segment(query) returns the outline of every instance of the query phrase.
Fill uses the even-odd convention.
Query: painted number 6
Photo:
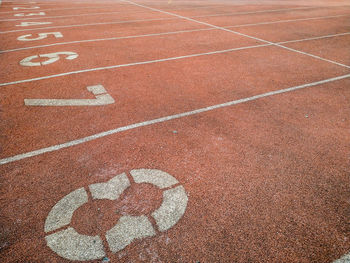
[[[70,60],[76,59],[78,56],[78,54],[74,52],[54,52],[56,53],[43,54],[27,57],[20,61],[20,65],[25,66],[38,66],[47,65],[55,62],[59,60],[60,59],[60,55],[66,55],[65,59]],[[42,62],[31,62],[34,60],[39,58],[48,58],[46,61]]]
[[[17,40],[22,41],[33,41],[40,40],[44,39],[48,37],[48,35],[52,35],[57,38],[62,38],[63,36],[61,32],[50,32],[46,33],[38,33],[39,37],[29,38],[33,36],[33,34],[29,34],[20,36],[17,38]]]

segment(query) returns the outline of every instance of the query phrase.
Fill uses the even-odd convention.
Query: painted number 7
[[[46,33],[38,33],[38,37],[32,37],[33,35],[34,34],[30,34],[19,36],[17,39],[17,40],[22,41],[35,41],[44,39],[48,37],[48,35],[52,35],[56,38],[62,38],[63,36],[61,32],[50,32]],[[31,36],[32,38],[30,38]]]

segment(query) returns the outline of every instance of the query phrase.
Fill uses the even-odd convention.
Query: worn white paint
[[[58,202],[56,204],[51,210],[45,222],[45,227],[44,229],[46,233],[52,231],[56,230],[65,226],[69,224],[71,221],[74,211],[80,207],[84,204],[88,202],[88,197],[86,192],[84,188],[80,188],[75,190],[64,197]]]
[[[159,230],[163,232],[166,231],[175,225],[183,215],[186,209],[188,200],[185,190],[182,185],[178,187],[164,191],[163,194],[163,201],[161,205],[157,210],[152,213],[152,216],[155,220],[157,224]]]
[[[62,38],[63,36],[61,32],[48,32],[46,33],[38,33],[38,37],[33,37],[33,34],[29,34],[20,36],[17,38],[17,40],[22,41],[36,41],[41,40],[46,38],[50,35],[52,35],[56,38]]]
[[[27,10],[40,9],[40,7],[39,6],[35,6],[33,7],[13,7],[13,10]]]
[[[21,17],[36,16],[44,16],[47,14],[44,12],[40,12],[36,13],[21,13],[15,14],[13,15],[17,17]],[[7,21],[5,20],[0,20],[3,21]]]
[[[52,22],[20,22],[22,23],[18,25],[14,25],[18,27],[23,27],[34,26],[39,25],[52,24]],[[14,32],[21,31],[27,31],[25,30],[14,30]]]
[[[252,101],[263,98],[276,95],[290,92],[332,82],[350,78],[350,74],[345,74],[347,75],[343,75],[322,80],[300,85],[284,89],[277,90],[256,95],[236,100],[229,101],[224,103],[214,105],[185,112],[154,119],[149,120],[120,127],[112,129],[74,140],[59,144],[16,155],[0,159],[0,165],[2,165],[29,158],[43,154],[56,151],[78,145],[101,138],[111,135],[130,130],[155,124],[198,114],[218,109]]]
[[[20,61],[20,65],[25,66],[37,66],[48,65],[58,61],[61,58],[59,57],[65,55],[65,59],[70,60],[76,59],[78,56],[78,54],[74,52],[66,51],[62,52],[57,52],[45,54],[35,55],[28,57],[25,58]],[[33,60],[35,60],[39,58],[49,58],[43,62],[33,62]]]
[[[122,216],[116,225],[106,233],[106,238],[109,245],[110,250],[115,253],[123,249],[128,245],[132,243],[136,239],[141,239],[147,237],[151,237],[157,235],[151,223],[146,216]]]
[[[48,247],[49,247],[60,256],[67,259],[72,260],[86,261],[87,260],[95,260],[103,258],[106,255],[104,249],[102,239],[98,236],[92,236],[82,235],[76,232],[73,228],[69,227],[68,229],[57,232],[52,234],[45,237]]]
[[[84,188],[79,188],[62,198],[51,210],[45,222],[45,232],[50,234],[46,236],[47,245],[55,252],[62,257],[71,260],[91,260],[98,259],[104,256],[105,254],[101,238],[97,236],[82,235],[76,232],[74,228],[69,227],[73,214],[79,207],[88,202],[88,195]],[[105,236],[110,250],[115,253],[123,249],[135,240],[155,236],[156,232],[149,218],[145,215],[137,216],[123,215],[110,230],[107,231]],[[166,231],[176,224],[183,215],[186,208],[188,199],[184,189],[181,185],[174,188],[163,191],[163,201],[160,207],[152,214],[157,224],[160,231]],[[104,183],[99,183],[88,185],[93,199],[101,199],[116,200],[130,186],[130,182],[126,174],[123,173],[116,176]],[[150,183],[161,188],[165,188],[178,183],[178,181],[168,173],[159,170],[151,169],[139,169],[130,171],[136,183]],[[56,230],[60,230],[54,233],[49,233]],[[68,227],[65,229],[60,229],[63,227]]]
[[[350,253],[345,255],[339,259],[334,261],[333,263],[350,263]]]
[[[95,96],[97,98],[93,99],[24,99],[24,104],[27,106],[99,106],[111,104],[115,103],[115,101],[110,95],[106,93],[106,91],[102,85],[94,85],[96,86],[91,86],[87,87],[88,91],[92,92]]]
[[[130,186],[130,183],[128,178],[125,173],[124,173],[114,177],[107,182],[105,183],[98,183],[90,185],[89,188],[90,191],[93,199],[100,199],[117,200],[119,197],[124,191],[126,189]]]
[[[179,183],[174,177],[167,173],[160,170],[152,169],[136,169],[138,170],[134,170],[130,171],[130,173],[136,183],[149,183],[154,185],[161,189],[165,188],[170,187],[178,183]]]

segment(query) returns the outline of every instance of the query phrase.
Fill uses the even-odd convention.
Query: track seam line
[[[350,74],[340,76],[309,83],[288,88],[264,93],[241,99],[235,100],[198,109],[181,113],[158,118],[150,120],[132,124],[109,130],[92,135],[59,144],[24,153],[1,159],[0,160],[0,165],[2,165],[13,162],[32,157],[46,153],[51,152],[70,147],[94,140],[110,135],[137,128],[151,125],[185,117],[210,111],[243,103],[248,102],[267,97],[290,92],[327,83],[344,79],[350,78]]]
[[[347,68],[350,68],[350,66],[327,59],[308,53],[291,48],[259,38],[235,31],[208,23],[204,22],[180,15],[154,8],[146,6],[127,0],[119,0],[122,1],[127,2],[133,5],[139,6],[148,9],[173,16],[174,16],[190,21],[205,25],[222,30],[223,31],[230,32],[237,35],[256,40],[262,42],[288,50],[293,52],[301,54],[334,64],[340,66]]]
[[[117,37],[104,38],[92,39],[81,40],[62,42],[55,43],[42,45],[32,46],[19,48],[4,50],[0,50],[0,54],[2,53],[6,53],[24,50],[47,47],[63,45],[81,43],[107,41],[123,39],[128,39],[142,37],[158,36],[165,35],[194,32],[207,31],[218,30],[214,28],[203,28],[201,29],[196,29],[184,30],[164,32],[158,33],[154,33],[138,35],[125,36]],[[241,27],[261,25],[270,24],[287,23],[292,22],[305,21],[321,19],[337,18],[347,16],[349,15],[339,15],[337,16],[316,17],[310,18],[301,19],[293,20],[281,20],[266,22],[251,24],[234,25],[230,26],[226,26],[223,28]],[[345,32],[343,33],[326,35],[321,37],[326,37],[331,36],[329,37],[337,36],[346,35],[350,33]],[[279,45],[285,42],[277,42]],[[321,38],[319,37],[315,37],[315,39]],[[308,38],[304,40],[309,40]],[[305,39],[300,39],[303,40]]]

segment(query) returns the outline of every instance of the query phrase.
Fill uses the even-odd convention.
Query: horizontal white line
[[[73,17],[92,16],[102,15],[111,14],[116,14],[125,13],[125,11],[117,11],[119,12],[113,11],[115,12],[109,12],[91,13],[79,14],[69,15],[51,16],[29,17],[31,18],[24,17],[17,19],[6,19],[0,20],[0,22],[6,22],[17,21],[21,21],[34,20],[49,19],[64,18]],[[136,13],[145,13],[145,10],[144,12],[140,11]],[[38,10],[37,10],[38,12],[40,11]]]
[[[86,26],[101,25],[113,24],[134,22],[137,21],[145,21],[166,20],[172,20],[177,18],[172,18],[151,19],[133,20],[124,20],[112,22],[88,23],[86,24],[66,25],[62,26],[55,26],[36,28],[32,28],[16,30],[2,31],[1,30],[0,34],[18,32],[29,31],[46,29],[61,28],[69,28]],[[255,12],[238,12],[234,13],[219,14],[203,15],[190,17],[193,18],[204,18],[210,16],[231,15],[239,15],[254,14]],[[274,12],[279,12],[284,11],[295,10],[295,8],[293,9],[277,9],[271,10],[255,11],[257,12],[256,13],[260,13],[265,12],[263,13]],[[29,18],[32,19],[45,19],[48,17],[42,17],[40,18]],[[311,8],[317,9],[321,8],[319,7],[313,7]],[[302,9],[310,9],[310,7],[306,7]],[[74,15],[77,16],[79,15]]]
[[[0,83],[0,87],[5,86],[18,84],[31,82],[60,77],[71,75],[104,70],[132,66],[148,64],[163,62],[181,59],[183,59],[201,56],[211,55],[224,53],[242,50],[249,49],[264,47],[274,45],[267,43],[269,44],[264,44],[249,46],[234,48],[230,49],[220,50],[209,52],[186,55],[174,57],[159,59],[155,60],[145,61],[131,63],[114,65],[110,66],[100,67],[87,69],[68,72],[57,74],[27,79],[22,80],[3,83]],[[320,39],[329,37],[345,35],[349,35],[350,33],[341,33],[341,34],[325,36],[316,37],[303,39],[286,41],[273,44],[284,44],[304,41]],[[350,66],[339,64],[343,66],[350,68]],[[338,62],[331,61],[329,62],[336,63]]]
[[[116,6],[104,6],[100,5],[102,6],[88,6],[84,7],[80,6],[67,8],[68,7],[58,8],[51,8],[45,9],[47,8],[41,9],[23,10],[16,10],[0,12],[0,14],[5,14],[24,13],[28,13],[42,11],[54,11],[69,10],[73,10],[92,9],[105,9],[116,8]],[[37,4],[32,4],[34,6],[39,4]],[[125,5],[125,3],[122,4]],[[41,5],[41,4],[38,5],[42,6]],[[140,12],[142,12],[141,10]]]
[[[96,7],[97,6],[93,7],[82,7],[64,8],[59,8],[45,9],[41,9],[23,10],[16,10],[0,12],[0,14],[5,14],[22,13],[29,13],[37,11],[49,11],[66,10],[74,10],[91,9],[100,9],[107,8],[111,8],[114,6],[102,6]],[[35,5],[34,3],[33,6]]]
[[[4,83],[0,83],[0,87],[3,86],[18,84],[31,82],[41,80],[59,77],[89,72],[98,71],[109,69],[113,69],[118,68],[131,66],[148,64],[168,61],[196,57],[200,56],[217,54],[235,51],[240,50],[255,48],[260,47],[269,46],[272,44],[261,44],[259,45],[249,46],[229,49],[209,52],[193,54],[181,56],[167,58],[147,61],[137,62],[133,63],[123,64],[109,66],[93,68],[75,71],[68,72],[64,73],[56,74],[40,77],[28,79],[16,81]]]
[[[93,39],[82,40],[62,42],[50,44],[33,46],[27,47],[19,48],[4,50],[0,50],[0,53],[5,53],[25,50],[62,45],[82,43],[93,42],[104,41],[108,41],[133,38],[146,37],[166,35],[184,33],[192,32],[207,31],[218,30],[214,28],[204,28],[202,29],[182,30],[176,31],[156,33],[137,35],[118,37],[103,38]],[[310,18],[306,18],[291,20],[279,20],[275,21],[265,22],[250,24],[243,24],[239,25],[225,26],[224,28],[242,27],[253,26],[271,24],[293,22],[312,20],[323,19],[337,18],[347,16],[349,15],[338,15],[336,16],[314,17]],[[324,36],[325,38],[331,36],[331,37],[335,36],[346,35],[347,33],[337,34],[332,35]]]
[[[197,16],[193,16],[193,17],[198,18],[206,17],[221,16],[240,15],[253,14],[264,13],[281,12],[293,10],[299,10],[316,9],[320,7],[299,7],[297,8],[280,9],[266,10],[252,11],[246,12],[224,13],[217,14],[213,14]],[[125,11],[119,11],[117,12],[106,12],[94,13],[76,14],[70,15],[50,16],[30,17],[31,18],[24,17],[16,19],[4,19],[0,20],[0,22],[11,21],[36,20],[45,19],[74,17],[89,16],[94,16],[99,15],[110,14],[125,13]],[[147,11],[145,11],[138,11],[134,13],[143,13]],[[43,11],[42,10],[35,10],[32,12],[36,12]],[[20,11],[20,9],[18,13],[22,13]]]
[[[245,98],[211,106],[190,111],[159,118],[133,124],[121,127],[78,139],[48,147],[37,150],[32,151],[6,158],[0,159],[0,165],[2,165],[24,159],[39,155],[46,153],[51,152],[70,147],[84,143],[104,137],[121,132],[138,128],[168,121],[185,117],[206,112],[238,104],[256,100],[262,98],[293,91],[327,83],[343,79],[350,77],[350,74],[340,76],[323,80],[301,85],[279,90],[268,92],[253,96]]]
[[[87,6],[89,7],[84,7],[76,6],[78,7],[64,8],[54,8],[44,9],[40,9],[40,11],[48,11],[67,10],[72,10],[91,9],[99,9],[110,8],[114,8],[117,6],[92,6],[94,7]],[[170,9],[174,11],[189,10],[193,10],[209,8],[216,7],[220,7],[220,6],[214,5],[216,6],[203,6],[195,7],[191,6],[191,7],[174,8]],[[24,13],[22,12],[33,12],[33,10],[14,10],[12,11],[0,12],[0,14],[10,14],[15,12],[19,13],[18,12]],[[126,5],[125,3],[121,3],[122,5]],[[142,12],[146,12],[144,11],[139,11]],[[222,6],[221,7],[225,7],[226,6]],[[39,5],[42,6],[42,4]]]
[[[148,19],[132,20],[125,20],[110,22],[91,23],[85,24],[68,25],[58,26],[53,26],[37,28],[32,28],[16,30],[6,31],[1,31],[0,34],[11,33],[29,31],[41,30],[48,29],[53,29],[66,28],[83,27],[87,26],[104,25],[121,24],[128,23],[147,22],[167,20],[178,20],[179,18],[172,17],[170,18]]]

